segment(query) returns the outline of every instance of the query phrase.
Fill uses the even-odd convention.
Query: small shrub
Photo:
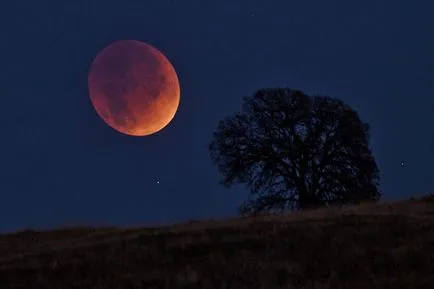
[[[432,203],[434,203],[434,193],[429,193],[431,194],[428,194],[422,197],[421,200],[425,202]]]

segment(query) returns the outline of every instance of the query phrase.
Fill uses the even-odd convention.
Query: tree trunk
[[[321,203],[317,195],[316,196],[314,192],[310,192],[305,186],[300,190],[299,191],[299,208],[300,210],[317,208],[321,206]]]

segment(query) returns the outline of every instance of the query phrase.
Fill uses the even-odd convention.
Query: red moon
[[[144,136],[153,134],[161,130],[168,125],[175,115],[180,101],[180,85],[175,69],[169,61],[160,51],[148,44],[134,40],[121,40],[113,43],[105,48],[97,55],[92,64],[88,76],[88,84],[91,101],[99,116],[112,128],[124,134],[135,136]]]

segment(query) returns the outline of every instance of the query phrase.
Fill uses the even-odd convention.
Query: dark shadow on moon
[[[134,126],[138,121],[134,114],[134,111],[129,108],[127,97],[142,98],[146,98],[141,102],[149,105],[158,98],[163,85],[166,85],[166,77],[161,74],[154,74],[163,68],[159,62],[151,52],[143,49],[142,46],[140,50],[132,49],[128,45],[124,47],[119,47],[104,63],[101,68],[102,73],[100,74],[104,80],[102,90],[105,97],[110,116],[103,116],[111,118],[116,125],[127,129],[131,126]],[[147,113],[145,109],[142,113]],[[146,71],[145,76],[143,71]],[[123,51],[124,49],[129,51]]]
[[[125,95],[128,95],[128,90],[125,85],[119,84],[113,83],[115,82],[111,82],[104,85],[104,94],[107,99],[106,103],[111,117],[116,124],[123,127],[127,125],[127,122],[124,116],[127,115],[131,122],[135,123],[136,121],[128,107],[128,103],[126,99],[125,100]]]

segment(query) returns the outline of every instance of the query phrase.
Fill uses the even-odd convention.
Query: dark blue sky
[[[196,218],[217,218],[235,215],[237,206],[248,197],[243,186],[227,189],[218,185],[219,174],[211,164],[207,147],[218,121],[240,109],[241,97],[253,94],[258,88],[284,86],[301,90],[308,94],[322,94],[340,98],[355,108],[363,119],[372,125],[372,147],[381,171],[384,199],[396,199],[433,191],[434,95],[434,2],[409,0],[322,1],[252,0],[193,0],[63,1],[1,0],[0,5],[0,94],[1,98],[0,185],[0,231],[10,231],[27,227],[40,228],[74,224],[109,225],[146,225],[180,221]],[[129,137],[113,130],[100,119],[91,105],[87,89],[87,75],[90,64],[99,51],[112,42],[120,39],[136,39],[152,44],[167,56],[177,70],[181,85],[181,101],[179,109],[172,123],[158,134],[148,137]]]

